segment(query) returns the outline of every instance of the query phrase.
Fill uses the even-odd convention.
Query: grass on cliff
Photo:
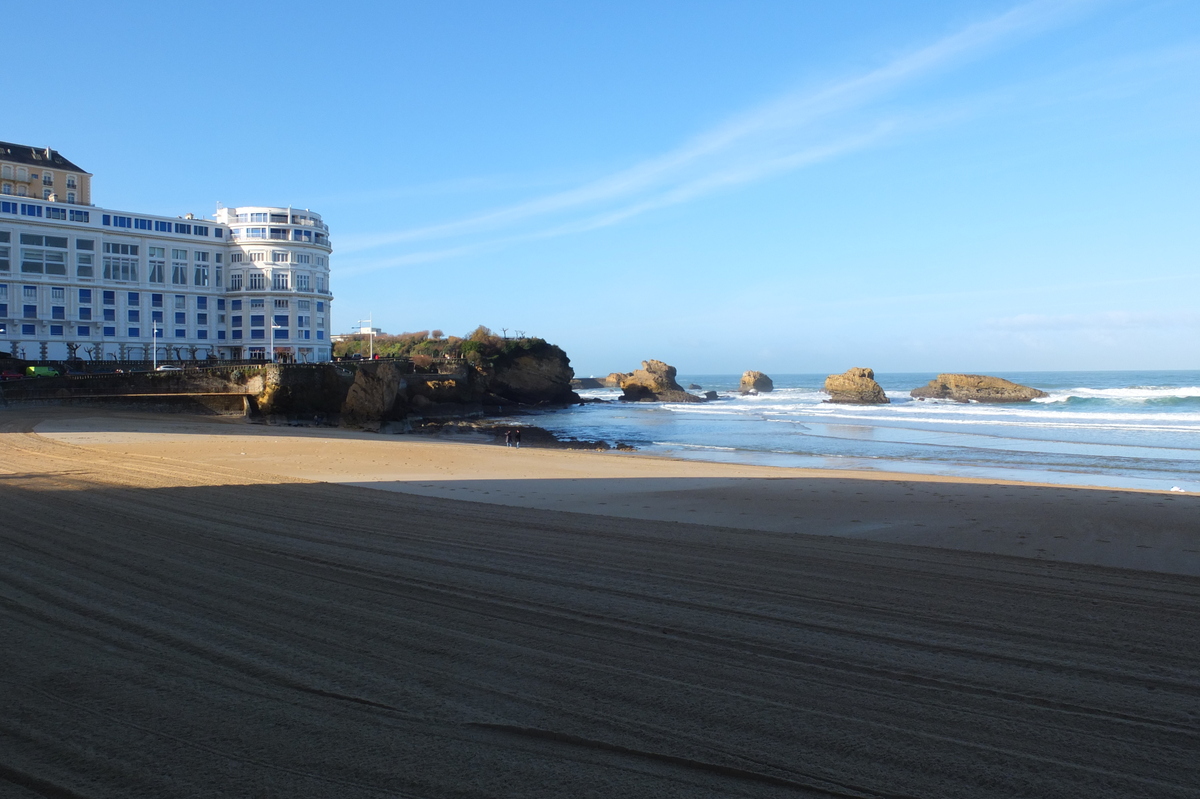
[[[481,366],[501,367],[524,355],[566,357],[562,350],[540,338],[529,337],[509,338],[499,336],[482,324],[464,337],[446,336],[439,330],[375,336],[374,352],[383,358],[403,357],[412,359],[417,366],[427,366],[436,358],[462,358]],[[356,335],[334,344],[334,357],[349,357],[359,353],[366,358],[370,350],[370,336]]]

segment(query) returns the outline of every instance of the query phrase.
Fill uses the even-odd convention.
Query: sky
[[[368,319],[388,333],[438,329],[461,336],[479,325],[542,337],[563,347],[580,376],[630,370],[649,357],[666,361],[686,374],[831,372],[864,365],[885,373],[1200,368],[1200,4],[1192,0],[854,1],[742,0],[399,2],[237,4],[223,8],[153,3],[62,3],[50,23],[35,4],[6,8],[5,28],[29,31],[20,56],[6,60],[0,139],[56,149],[92,173],[95,205],[144,213],[211,215],[222,205],[292,205],[320,212],[330,227],[334,333]]]

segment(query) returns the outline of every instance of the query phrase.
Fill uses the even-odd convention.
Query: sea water
[[[719,400],[703,403],[618,403],[619,389],[581,390],[581,397],[610,401],[541,414],[535,423],[561,436],[632,444],[644,453],[699,460],[792,467],[889,471],[1075,484],[1200,492],[1200,372],[1039,372],[996,375],[1046,391],[1049,397],[1025,403],[987,404],[911,399],[909,391],[928,382],[934,374],[876,374],[892,403],[885,406],[854,406],[828,403],[820,390],[826,375],[772,375],[776,390],[753,397],[738,394],[738,375],[679,375],[678,382],[717,391]]]

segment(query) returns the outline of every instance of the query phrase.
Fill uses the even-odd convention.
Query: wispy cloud
[[[345,275],[449,258],[524,241],[572,234],[616,224],[650,211],[687,202],[729,188],[769,178],[878,144],[927,123],[899,117],[856,119],[855,114],[915,82],[1062,23],[1098,2],[1094,0],[1036,0],[1016,7],[996,17],[969,26],[930,45],[860,75],[808,90],[795,92],[737,116],[659,156],[573,188],[445,223],[346,239],[339,242],[339,253],[353,256]],[[367,254],[380,248],[438,239],[461,242],[453,246],[378,259]]]
[[[985,322],[984,327],[1001,330],[1020,331],[1077,331],[1097,330],[1106,331],[1160,328],[1190,328],[1200,326],[1200,314],[1193,312],[1148,312],[1108,311],[1084,314],[1023,314],[1007,317],[990,319]]]

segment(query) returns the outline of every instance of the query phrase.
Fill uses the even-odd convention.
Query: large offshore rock
[[[962,374],[939,374],[936,379],[930,381],[928,385],[913,390],[909,393],[915,398],[927,398],[948,399],[961,402],[999,403],[1022,402],[1049,396],[1046,392],[1028,386],[1020,385],[1002,378],[982,375]]]
[[[850,404],[886,404],[890,401],[879,384],[875,381],[872,368],[852,368],[841,374],[827,376],[823,390],[831,396],[826,402]]]
[[[702,398],[687,392],[675,381],[677,371],[675,367],[658,360],[642,361],[642,367],[621,378],[620,387],[623,392],[622,401],[703,402]]]
[[[764,373],[757,371],[749,370],[744,373],[740,382],[739,391],[743,394],[772,392],[774,387],[772,379]]]

